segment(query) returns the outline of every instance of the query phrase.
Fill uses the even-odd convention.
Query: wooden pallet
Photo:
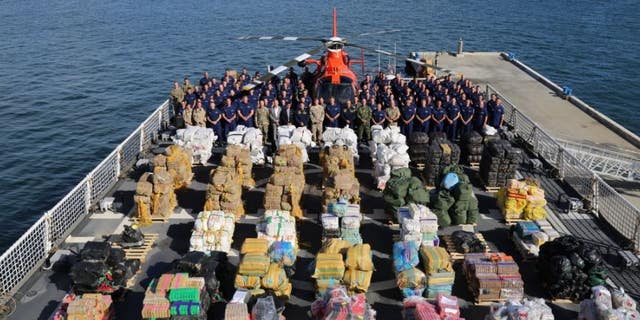
[[[459,261],[464,260],[464,253],[459,252],[456,247],[451,235],[443,235],[440,237],[443,242],[447,251],[449,252],[451,260],[455,261]],[[476,237],[485,245],[485,252],[490,252],[489,246],[481,233],[475,233]]]
[[[484,306],[489,306],[495,303],[504,302],[505,302],[509,299],[500,298],[498,299],[481,299],[475,298],[474,301],[475,305]]]
[[[479,162],[473,162],[469,163],[469,168],[473,170],[479,170]]]
[[[579,303],[579,302],[568,299],[551,299],[550,301],[555,304],[572,304]]]
[[[169,221],[170,217],[170,216],[165,217],[159,216],[152,216],[151,219],[151,223],[166,223]],[[130,221],[137,223],[139,222],[139,218],[135,217],[133,218],[131,218]]]
[[[505,224],[508,225],[514,225],[518,223],[519,222],[529,221],[530,220],[522,219],[508,219],[504,218]]]
[[[139,259],[142,265],[145,261],[148,254],[153,247],[159,236],[160,235],[150,233],[144,235],[144,242],[142,246],[130,248],[123,248],[125,255],[125,259]],[[118,248],[121,246],[115,245],[112,247]]]
[[[417,170],[422,171],[425,169],[426,164],[424,163],[417,163],[415,164],[417,169]]]

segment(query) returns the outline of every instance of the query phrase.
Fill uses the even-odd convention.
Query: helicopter
[[[384,50],[375,49],[349,42],[344,38],[338,36],[337,27],[337,10],[333,7],[332,37],[326,38],[271,36],[242,36],[235,40],[272,40],[295,41],[318,41],[322,44],[296,57],[284,64],[270,70],[263,76],[244,86],[243,90],[250,90],[270,80],[274,77],[296,65],[302,67],[315,66],[315,70],[312,70],[309,81],[311,98],[322,98],[327,102],[331,96],[340,104],[353,100],[360,90],[358,79],[352,68],[353,64],[362,64],[364,70],[364,49],[389,56],[400,56]],[[358,59],[350,57],[344,49],[349,46],[359,48],[363,51],[362,57]],[[374,32],[362,33],[353,37],[377,34],[391,33],[401,31],[396,29]],[[320,59],[310,58],[323,49],[327,50]],[[433,65],[423,62],[418,62],[425,67],[440,69]],[[413,63],[417,61],[408,57],[399,57]]]

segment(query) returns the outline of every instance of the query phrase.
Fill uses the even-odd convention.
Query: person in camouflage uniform
[[[206,110],[203,108],[201,100],[197,100],[196,105],[196,106],[193,110],[193,121],[194,125],[201,127],[205,127],[206,125]]]
[[[400,116],[400,111],[398,107],[396,106],[395,102],[392,98],[390,101],[390,105],[386,110],[386,118],[389,126],[397,126],[397,122]]]
[[[362,98],[360,103],[357,106],[356,113],[357,125],[357,129],[358,139],[361,141],[367,141],[371,140],[371,124],[372,112],[371,107],[366,104],[366,98]]]
[[[315,143],[319,144],[322,137],[323,129],[323,121],[325,117],[324,111],[325,107],[320,103],[319,99],[315,99],[313,104],[310,108],[311,132],[312,132],[313,140]]]
[[[258,103],[258,107],[255,112],[256,125],[263,135],[263,144],[266,144],[268,140],[269,127],[270,123],[269,118],[269,110],[265,106],[265,101],[261,99]]]

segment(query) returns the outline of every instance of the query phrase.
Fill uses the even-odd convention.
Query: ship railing
[[[43,264],[48,257],[67,237],[71,232],[90,212],[93,207],[115,187],[121,174],[134,165],[142,151],[149,146],[157,137],[160,131],[168,122],[173,112],[168,100],[162,104],[120,144],[51,209],[43,214],[17,241],[0,256],[0,305],[5,304]]]
[[[602,218],[620,233],[624,237],[631,241],[636,252],[640,251],[640,210],[626,199],[599,176],[588,168],[583,162],[578,159],[562,144],[548,134],[536,123],[517,109],[516,105],[490,85],[486,85],[486,95],[495,94],[502,99],[505,110],[504,116],[505,122],[513,128],[517,136],[529,145],[532,151],[556,169],[559,177],[590,203],[593,212]]]

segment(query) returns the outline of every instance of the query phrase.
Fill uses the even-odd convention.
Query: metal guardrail
[[[569,151],[588,168],[592,171],[613,177],[633,181],[635,180],[640,181],[640,154],[632,151],[620,151],[602,148],[561,139],[555,139]]]
[[[516,135],[531,145],[533,151],[557,169],[560,177],[572,187],[583,197],[591,202],[592,207],[598,215],[604,219],[623,236],[632,241],[636,251],[640,251],[640,210],[623,197],[614,189],[593,172],[580,160],[575,157],[561,144],[545,132],[531,119],[519,111],[515,105],[490,85],[486,85],[486,95],[495,94],[502,99],[505,110],[505,121],[514,128]]]
[[[30,276],[38,270],[50,253],[62,243],[73,229],[89,214],[90,208],[106,195],[116,184],[121,172],[134,164],[138,156],[145,147],[149,146],[160,130],[164,122],[168,122],[172,113],[168,99],[166,100],[135,130],[50,210],[46,212],[5,252],[0,257],[0,305],[5,304],[9,298],[14,295]]]

